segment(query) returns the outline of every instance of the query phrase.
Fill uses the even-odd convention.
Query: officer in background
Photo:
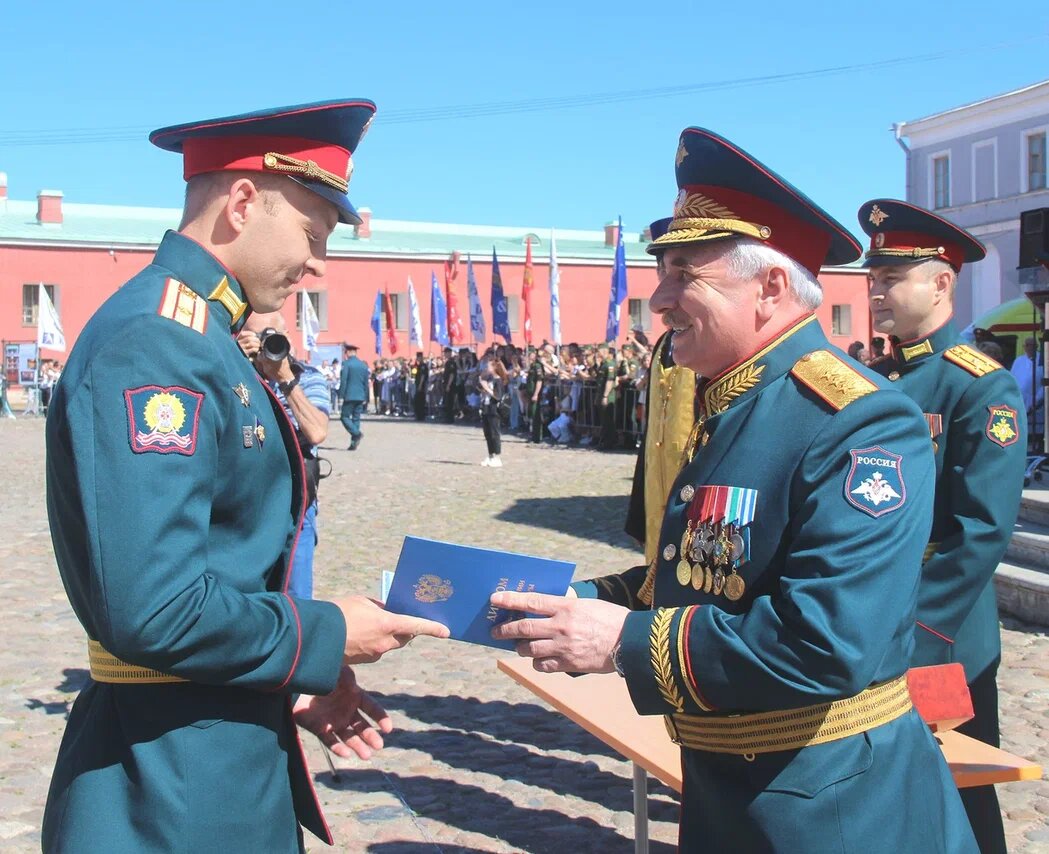
[[[667,271],[649,303],[673,331],[674,360],[704,377],[702,412],[685,450],[688,461],[672,488],[661,530],[651,609],[630,610],[606,600],[511,593],[494,594],[491,603],[547,618],[507,622],[492,631],[495,637],[519,639],[517,650],[542,671],[619,672],[639,713],[665,715],[669,732],[682,747],[681,851],[743,852],[891,851],[899,854],[976,852],[976,845],[941,750],[911,703],[905,676],[913,646],[915,604],[934,491],[934,463],[925,422],[918,407],[892,385],[830,346],[814,314],[823,297],[816,277],[822,265],[850,263],[861,251],[846,229],[750,155],[708,130],[689,128],[682,133],[676,159],[680,192],[669,231],[649,248],[662,253]],[[578,597],[601,597],[600,586],[577,581]]]
[[[914,666],[960,662],[964,666],[976,717],[958,730],[997,748],[999,733],[996,674],[1001,658],[1000,631],[993,575],[1009,543],[1020,503],[1027,445],[1024,405],[1014,378],[995,361],[962,342],[952,320],[954,292],[962,264],[983,260],[986,249],[965,231],[934,214],[904,201],[876,198],[859,208],[860,225],[871,239],[865,263],[869,271],[869,299],[875,330],[898,338],[889,356],[872,366],[917,403],[924,413],[936,463],[936,494],[931,535],[924,556],[919,592]],[[1003,826],[994,786],[966,788],[960,792],[982,852],[1006,852]]]
[[[667,329],[657,340],[652,352],[640,452],[637,456],[624,531],[644,547],[645,564],[615,575],[593,580],[603,588],[603,597],[632,609],[650,605],[658,549],[659,533],[670,489],[684,463],[684,450],[697,416],[696,373],[673,362],[672,330]],[[651,223],[649,230],[652,242],[666,234],[672,220],[668,217]],[[657,278],[661,281],[665,273],[662,249],[655,248]]]
[[[456,390],[458,375],[458,364],[451,347],[445,347],[443,351],[444,359],[444,366],[442,378],[442,388],[443,392],[442,401],[443,414],[445,423],[451,424],[455,422],[456,402]]]
[[[237,340],[242,350],[268,384],[290,420],[303,458],[306,494],[306,506],[296,550],[294,554],[288,591],[295,598],[313,599],[313,572],[314,554],[318,540],[317,523],[320,462],[316,455],[316,447],[326,439],[330,414],[330,394],[325,377],[317,368],[294,359],[284,319],[280,312],[249,314]],[[286,351],[287,355],[276,358]]]
[[[600,427],[600,433],[598,446],[602,449],[609,449],[615,446],[617,437],[614,421],[614,384],[615,362],[608,344],[600,343],[597,349],[597,365],[595,371],[595,399],[594,403],[595,423]]]
[[[360,421],[361,414],[366,408],[369,397],[369,369],[366,363],[357,357],[358,346],[350,344],[343,344],[343,362],[340,371],[339,395],[343,401],[340,417],[342,424],[350,435],[351,440],[348,450],[352,451],[357,449],[363,437]]]
[[[416,421],[424,421],[426,417],[426,407],[427,389],[429,381],[429,364],[421,351],[418,351],[411,369],[414,381],[413,412]]]
[[[277,312],[305,275],[323,276],[327,239],[338,222],[359,222],[346,194],[351,157],[375,109],[369,100],[344,100],[284,108],[163,128],[150,135],[154,145],[181,153],[188,186],[180,231],[166,233],[151,264],[113,294],[84,326],[55,393],[46,429],[48,514],[58,567],[71,603],[86,635],[92,677],[72,707],[52,779],[41,832],[44,852],[251,851],[290,854],[304,850],[301,825],[331,844],[295,729],[297,720],[340,756],[369,756],[390,728],[389,716],[357,686],[349,664],[372,661],[421,633],[448,636],[438,624],[388,613],[366,596],[350,596],[331,602],[293,598],[284,591],[305,506],[300,449],[284,411],[233,339],[252,311]]]
[[[545,378],[545,374],[541,351],[532,349],[530,353],[531,359],[524,386],[525,395],[528,401],[528,413],[530,428],[529,436],[527,440],[530,443],[540,443],[542,439],[543,428],[542,419],[542,395]]]

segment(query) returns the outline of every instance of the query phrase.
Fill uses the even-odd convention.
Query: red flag
[[[526,260],[524,270],[522,292],[522,299],[524,312],[523,333],[526,345],[531,345],[532,339],[531,296],[534,282],[530,238],[526,242]]]
[[[384,293],[383,302],[385,317],[388,347],[390,355],[396,354],[397,350],[397,344],[394,315],[393,310],[392,301],[387,287]]]
[[[449,342],[454,346],[463,342],[465,336],[461,319],[458,309],[457,297],[453,287],[453,283],[458,273],[458,265],[460,254],[457,250],[444,264],[448,327]]]

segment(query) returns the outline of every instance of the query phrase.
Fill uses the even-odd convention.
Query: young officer
[[[1020,503],[1027,444],[1024,406],[1015,379],[995,361],[962,342],[952,321],[955,286],[963,264],[983,260],[985,247],[965,231],[930,212],[903,201],[877,198],[862,205],[858,214],[861,227],[871,238],[865,261],[870,281],[869,299],[875,329],[892,337],[891,353],[871,366],[917,403],[924,412],[936,461],[936,492],[930,541],[925,551],[919,592],[913,666],[963,663],[976,717],[958,730],[999,747],[996,675],[1002,653],[993,575],[1008,545]],[[983,854],[1006,851],[1002,822],[994,786],[961,789],[961,796]]]

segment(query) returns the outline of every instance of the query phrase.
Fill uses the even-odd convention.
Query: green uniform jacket
[[[970,682],[1000,658],[1000,633],[993,575],[1010,541],[1021,497],[1027,445],[1026,416],[1019,389],[1012,375],[980,352],[962,344],[952,321],[925,338],[898,344],[891,355],[871,366],[917,403],[925,413],[935,453],[936,489],[932,529],[919,591],[913,664],[918,666],[962,662]]]
[[[340,371],[339,397],[346,401],[367,401],[369,397],[369,384],[370,372],[367,365],[356,356],[351,356],[343,361]]]
[[[664,517],[652,610],[634,610],[625,621],[620,659],[633,703],[641,714],[683,714],[706,717],[793,709],[845,698],[906,673],[913,646],[914,616],[922,553],[929,536],[935,466],[919,408],[870,371],[845,364],[846,356],[831,348],[811,315],[703,387],[706,442],[676,480]],[[848,852],[875,848],[899,854],[976,851],[957,792],[937,744],[914,710],[873,729],[824,744],[751,756],[683,749],[682,851]],[[738,572],[746,587],[738,601],[679,575],[680,551],[692,500],[722,493],[712,488],[725,486],[737,499],[753,498],[750,513],[731,511],[750,542]],[[608,596],[612,584],[577,583],[577,594]],[[637,573],[623,587],[638,583]],[[728,506],[747,507],[745,499]]]
[[[299,851],[303,843],[299,823],[330,842],[291,719],[290,694],[333,691],[342,661],[346,628],[341,612],[333,603],[291,599],[284,591],[304,505],[302,461],[287,419],[232,337],[244,319],[233,320],[241,287],[208,252],[182,235],[167,233],[152,264],[116,292],[94,315],[77,341],[53,400],[47,424],[47,503],[53,542],[65,590],[86,634],[120,660],[189,680],[178,684],[89,683],[73,705],[54,771],[42,829],[45,852],[100,852]],[[225,303],[207,298],[226,283]]]

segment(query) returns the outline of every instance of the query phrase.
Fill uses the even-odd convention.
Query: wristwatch
[[[278,387],[286,399],[290,392],[299,384],[299,376],[295,375],[291,380],[284,382],[278,382]]]
[[[611,651],[610,657],[615,671],[620,677],[625,677],[625,673],[621,661],[621,655],[622,641],[620,640],[616,642]]]

